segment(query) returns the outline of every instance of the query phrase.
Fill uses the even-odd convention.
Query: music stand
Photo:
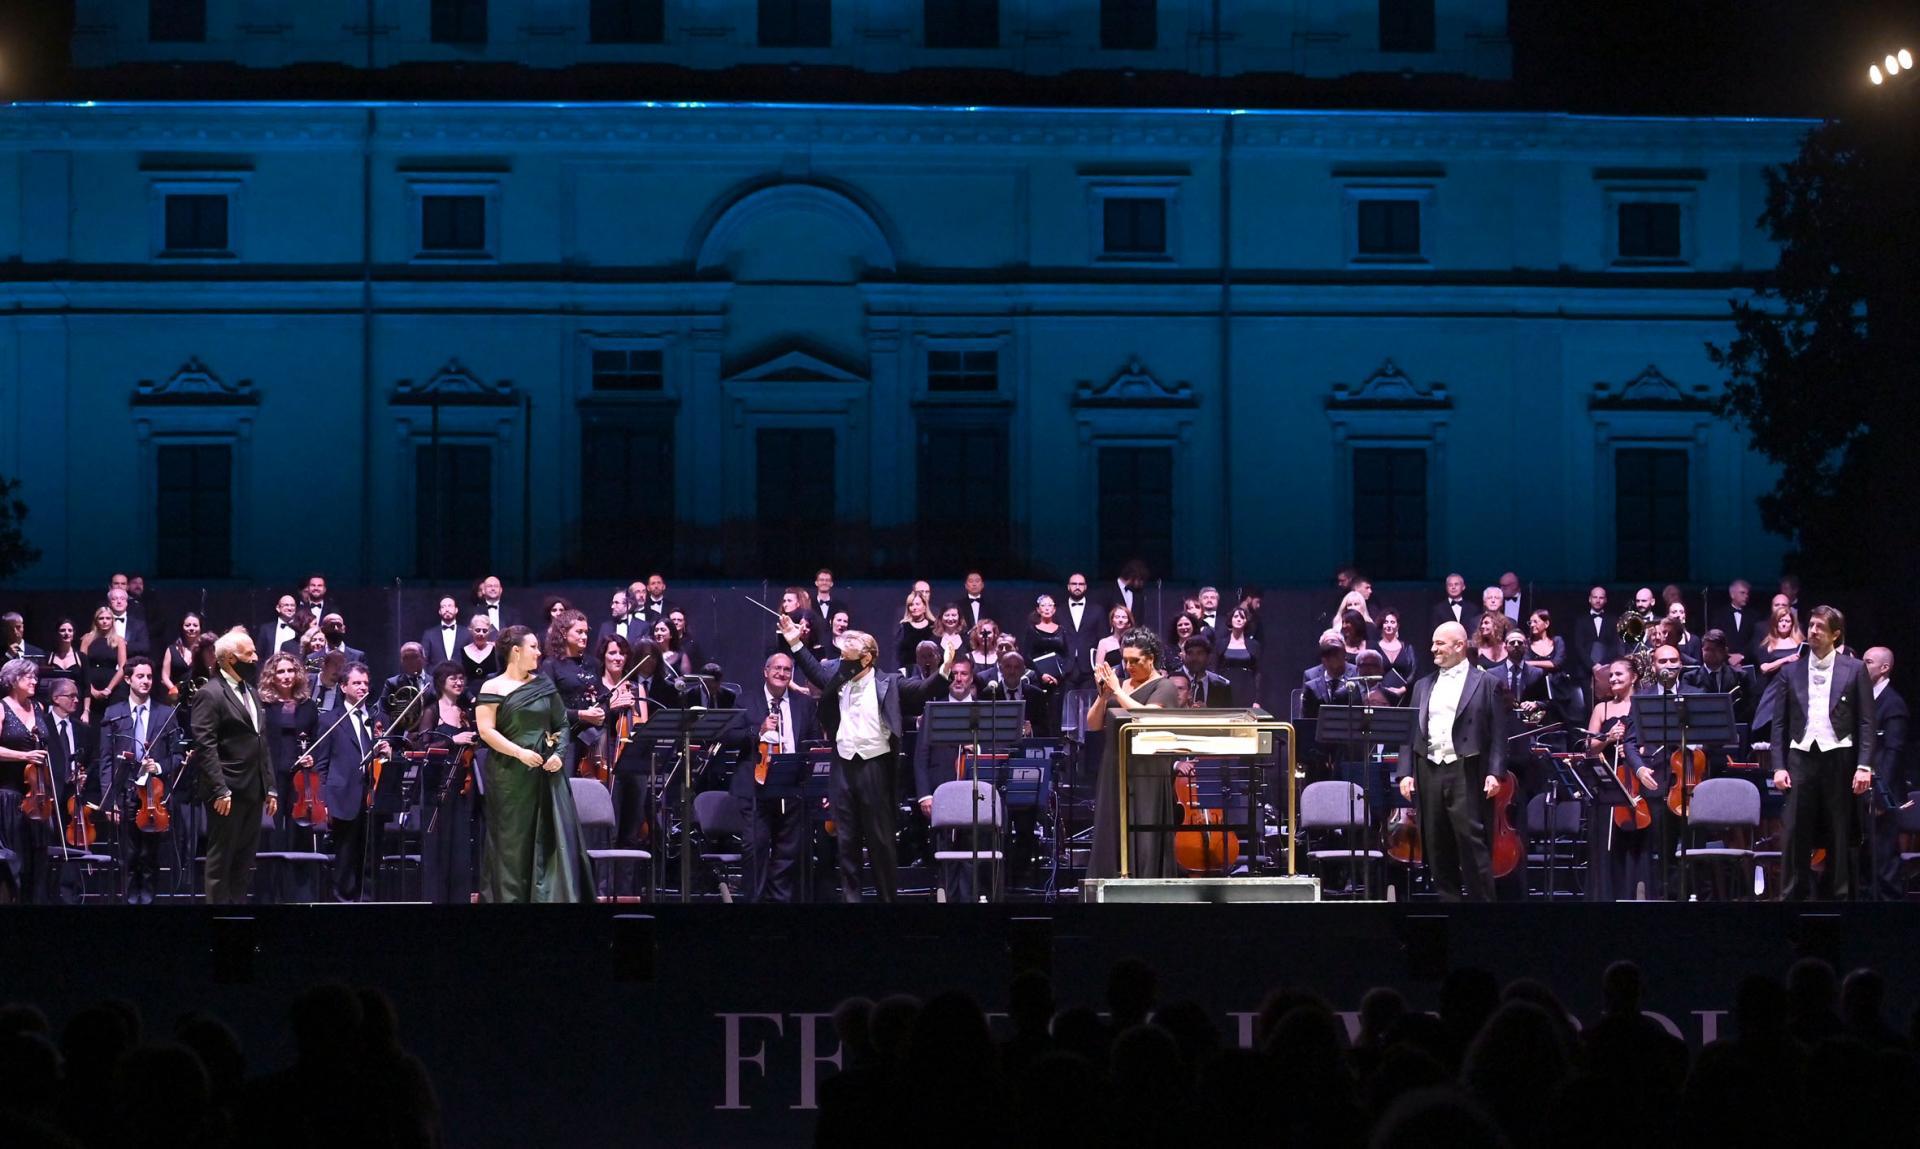
[[[691,748],[696,741],[704,745],[719,742],[733,723],[745,719],[742,710],[689,709],[652,711],[645,729],[654,741],[678,741],[679,755],[667,781],[670,788],[675,773],[682,773],[682,832],[679,901],[684,905],[689,901],[691,880],[692,790]]]
[[[972,882],[975,897],[979,897],[979,792],[980,755],[1015,746],[1021,741],[1026,709],[1026,700],[995,702],[928,702],[924,708],[919,735],[928,741],[930,751],[945,747],[972,747],[967,780],[975,784],[970,803],[971,822]]]
[[[1677,692],[1673,694],[1636,695],[1630,700],[1640,745],[1676,746],[1684,757],[1686,749],[1690,744],[1723,746],[1734,743],[1737,731],[1732,694],[1690,694]],[[1691,794],[1682,777],[1674,780],[1681,790],[1679,845],[1684,856]],[[1683,863],[1680,874],[1680,901],[1689,899],[1689,868]]]
[[[1323,705],[1317,710],[1316,743],[1327,747],[1376,744],[1403,746],[1412,740],[1417,712],[1413,707],[1363,705]],[[1366,757],[1362,755],[1362,801],[1370,826],[1371,807]],[[1359,826],[1353,820],[1352,804],[1349,803],[1349,849],[1357,841],[1364,851],[1364,835],[1357,833]],[[1364,894],[1370,901],[1373,896],[1372,869],[1362,864]]]

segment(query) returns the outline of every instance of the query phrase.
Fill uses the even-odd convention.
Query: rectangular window
[[[148,7],[149,22],[148,31],[149,41],[155,43],[204,43],[206,39],[206,0],[149,0]]]
[[[225,194],[179,193],[164,196],[164,254],[205,254],[230,252],[229,221],[230,198]]]
[[[581,574],[627,579],[649,565],[671,565],[675,540],[674,437],[670,414],[659,421],[639,421],[627,416],[618,419],[587,416],[581,458]]]
[[[1617,209],[1619,259],[1626,260],[1676,261],[1682,258],[1682,220],[1681,205],[1676,202],[1628,202],[1619,203]]]
[[[929,392],[959,392],[988,393],[997,391],[999,386],[998,351],[991,349],[977,350],[932,350],[928,351],[927,388]]]
[[[1379,29],[1380,51],[1384,53],[1430,53],[1435,51],[1436,42],[1435,21],[1435,0],[1379,0]]]
[[[999,0],[924,0],[923,11],[926,47],[933,49],[974,49],[993,48],[999,46]]]
[[[658,348],[607,349],[599,348],[591,352],[591,390],[601,393],[659,392],[664,390],[663,352]]]
[[[831,43],[831,5],[829,0],[759,0],[759,45],[766,47],[828,47]]]
[[[1427,578],[1428,478],[1427,451],[1419,448],[1356,448],[1352,454],[1354,564],[1377,578],[1414,580]]]
[[[836,431],[831,428],[781,428],[759,428],[756,437],[756,497],[758,560],[755,570],[768,573],[794,571],[804,555],[806,562],[839,565],[833,554],[822,555],[821,547],[836,537]]]
[[[1000,566],[1005,564],[1009,510],[1008,439],[1005,422],[972,426],[951,424],[948,420],[938,418],[921,421],[917,454],[918,568],[936,571],[961,571],[972,565]]]
[[[1102,447],[1098,454],[1098,550],[1100,571],[1118,570],[1128,559],[1141,559],[1156,573],[1177,571],[1173,543],[1174,504],[1172,447]]]
[[[1689,455],[1684,448],[1617,448],[1614,452],[1615,484],[1615,576],[1620,579],[1685,581],[1689,576]]]
[[[426,443],[416,447],[416,574],[421,577],[463,577],[463,573],[492,566],[492,448],[486,444]]]
[[[590,42],[597,44],[656,44],[664,42],[664,0],[591,0],[590,15]]]
[[[1159,257],[1167,254],[1167,200],[1160,197],[1130,196],[1108,196],[1102,200],[1102,252],[1108,256],[1131,257]]]
[[[232,536],[233,446],[224,443],[159,446],[156,451],[155,502],[156,574],[164,578],[197,577],[224,578],[232,575]]]
[[[456,255],[483,254],[487,251],[486,196],[478,194],[425,194],[420,197],[421,211],[421,250],[425,253],[452,254]]]
[[[1414,199],[1363,199],[1357,203],[1357,253],[1362,258],[1395,258],[1418,259],[1421,255],[1421,202]]]
[[[1155,0],[1100,0],[1100,45],[1104,50],[1153,50],[1157,44],[1157,17]]]
[[[482,45],[488,41],[488,0],[431,0],[431,42],[445,44]]]

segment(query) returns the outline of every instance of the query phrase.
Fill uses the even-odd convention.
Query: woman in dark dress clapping
[[[422,832],[421,861],[423,898],[442,904],[469,904],[478,888],[477,871],[478,847],[483,831],[479,779],[474,769],[478,738],[466,700],[468,685],[464,670],[455,662],[443,662],[434,669],[432,679],[433,701],[423,707],[410,739],[416,748],[428,751],[421,770]]]
[[[160,671],[160,679],[168,704],[178,704],[181,687],[193,677],[191,663],[192,653],[204,626],[199,613],[189,611],[182,619],[179,637],[168,646]],[[283,810],[286,805],[284,799],[281,804]]]
[[[1382,655],[1387,679],[1380,686],[1392,703],[1399,704],[1416,678],[1417,664],[1414,647],[1401,635],[1401,621],[1397,611],[1387,610],[1381,614],[1379,639],[1370,645]]]
[[[1125,795],[1121,789],[1118,764],[1119,730],[1109,730],[1104,744],[1095,797],[1095,828],[1087,875],[1092,879],[1120,876],[1120,802],[1125,801],[1129,826],[1177,822],[1169,760],[1146,757],[1130,759],[1131,771]],[[1101,692],[1085,718],[1087,730],[1102,730],[1124,722],[1135,710],[1175,708],[1179,691],[1158,667],[1163,655],[1158,637],[1145,628],[1131,628],[1119,639],[1123,673],[1116,673],[1103,663],[1096,663],[1094,671]],[[1169,832],[1133,830],[1129,835],[1128,876],[1149,878],[1177,876],[1171,837]]]

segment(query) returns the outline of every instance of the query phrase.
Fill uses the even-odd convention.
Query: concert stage
[[[1920,910],[1905,905],[1645,904],[1468,906],[1305,903],[1214,905],[459,907],[409,905],[120,908],[25,907],[10,911],[0,950],[9,999],[35,1000],[60,1024],[78,1005],[116,996],[141,1004],[150,1036],[164,1037],[181,1011],[207,1008],[237,1029],[256,1073],[291,1063],[285,1008],[297,990],[329,977],[385,989],[399,1006],[403,1040],[434,1076],[450,1145],[792,1145],[810,1141],[816,1083],[831,1072],[836,1043],[826,1016],[844,996],[965,989],[991,1010],[1004,1010],[1010,975],[1035,965],[1051,970],[1059,1006],[1099,1006],[1109,964],[1126,955],[1144,957],[1160,972],[1162,1001],[1195,998],[1215,1016],[1229,1040],[1246,1037],[1265,991],[1282,984],[1309,987],[1349,1013],[1372,985],[1397,985],[1421,1008],[1435,1007],[1438,975],[1450,964],[1485,966],[1504,980],[1526,975],[1546,981],[1583,1018],[1597,1013],[1601,970],[1621,956],[1640,960],[1649,974],[1648,1005],[1695,1046],[1725,1030],[1736,981],[1747,972],[1782,975],[1795,957],[1817,953],[1845,969],[1870,964],[1887,975],[1890,1016],[1903,1020],[1920,1001]]]

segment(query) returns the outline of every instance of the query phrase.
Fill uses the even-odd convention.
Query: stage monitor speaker
[[[1153,879],[1138,878],[1088,879],[1082,883],[1084,900],[1093,903],[1312,903],[1320,901],[1320,884],[1318,878],[1308,876],[1278,877],[1252,877]]]

